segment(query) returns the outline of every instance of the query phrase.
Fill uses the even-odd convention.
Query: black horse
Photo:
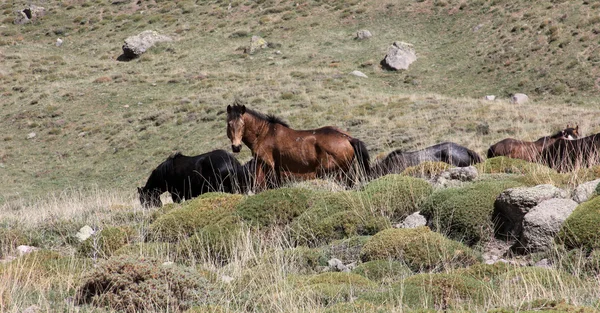
[[[144,187],[137,187],[141,204],[145,207],[158,207],[163,206],[159,196],[164,192],[168,191],[171,195],[173,201],[178,203],[185,199],[189,199],[211,191],[218,191],[230,193],[247,192],[252,184],[250,172],[251,162],[244,166],[231,154],[223,150],[216,150],[192,157],[176,153],[170,156],[153,171]]]
[[[572,140],[559,139],[551,145],[542,150],[542,154],[541,159],[544,164],[560,172],[572,171],[580,168],[589,167],[600,164],[600,133],[599,133],[578,139]]]
[[[376,163],[371,170],[375,177],[381,176],[392,173],[400,173],[409,167],[414,166],[426,161],[441,161],[459,167],[463,167],[482,162],[482,158],[474,151],[452,142],[444,142],[420,150],[409,152],[403,152],[400,150],[396,150],[387,155],[384,159]]]

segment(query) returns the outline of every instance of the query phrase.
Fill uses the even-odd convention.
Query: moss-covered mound
[[[402,173],[403,175],[415,177],[426,178],[430,178],[440,174],[453,166],[444,162],[437,162],[427,161],[411,167],[406,168]]]
[[[558,270],[538,267],[520,267],[511,270],[497,277],[494,284],[503,288],[509,288],[516,291],[523,290],[528,290],[528,292],[534,292],[531,288],[538,288],[548,290],[562,290],[581,287],[583,283],[581,279],[566,272]]]
[[[303,246],[299,246],[294,248],[285,250],[284,255],[285,259],[290,261],[297,266],[300,273],[308,273],[312,272],[317,271],[319,267],[327,266],[328,265],[327,261],[332,257],[322,248],[310,248]]]
[[[423,205],[421,209],[421,214],[425,216],[432,224],[437,231],[447,234],[450,238],[466,242],[468,244],[474,244],[493,235],[492,215],[494,208],[494,203],[498,195],[503,191],[509,188],[521,186],[520,183],[512,181],[486,181],[477,183],[461,188],[450,188],[437,191],[431,195]]]
[[[600,197],[594,197],[594,198],[579,205],[567,219],[562,226],[556,238],[559,243],[563,243],[568,249],[576,249],[580,248],[589,251],[600,248]]]
[[[383,229],[390,227],[389,220],[366,209],[361,197],[357,192],[339,192],[335,193],[317,193],[310,208],[292,222],[290,226],[290,236],[291,240],[303,245],[316,246],[336,240],[350,237],[358,235],[372,235]]]
[[[87,257],[94,257],[109,258],[117,250],[130,242],[134,235],[134,230],[129,227],[117,227],[107,226],[94,234],[79,245],[78,250],[79,253]]]
[[[491,285],[475,279],[471,277],[453,274],[425,274],[413,275],[397,285],[394,289],[403,290],[402,303],[412,309],[421,309],[426,308],[440,310],[445,310],[455,308],[461,308],[464,303],[475,304],[482,304],[489,295],[491,291]]]
[[[401,280],[414,274],[411,269],[402,262],[391,260],[375,260],[363,263],[358,266],[351,272],[363,276],[374,281],[392,282]]]
[[[500,276],[506,273],[515,268],[515,266],[502,262],[497,262],[493,264],[478,263],[467,268],[456,269],[451,272],[458,275],[464,275],[472,277],[472,278],[486,282],[491,282],[495,280]]]
[[[529,162],[524,160],[501,156],[488,159],[481,163],[474,165],[480,173],[493,174],[497,173],[518,174],[522,174],[535,173],[539,174],[548,173],[557,173],[554,170],[542,164]]]
[[[264,228],[276,225],[285,225],[303,213],[308,209],[313,198],[314,191],[302,188],[280,188],[278,189],[268,190],[247,198],[247,199],[236,206],[236,213],[245,221],[254,226]]]
[[[538,312],[567,313],[571,312],[572,313],[593,313],[598,312],[597,308],[588,307],[584,306],[578,306],[570,304],[563,300],[549,299],[540,299],[527,303],[522,304],[517,307],[492,309],[487,313],[508,313],[517,312],[529,313]]]
[[[463,267],[471,265],[477,262],[479,257],[476,253],[468,247],[458,242],[449,239],[438,233],[430,231],[426,226],[412,229],[387,229],[375,235],[366,243],[361,252],[361,259],[365,262],[375,260],[396,260],[405,262],[413,271],[432,270],[442,268],[448,268]]]
[[[418,178],[396,174],[392,174],[384,176],[372,181],[364,187],[362,193],[367,197],[367,202],[370,206],[372,210],[379,211],[392,218],[397,219],[401,218],[416,212],[421,204],[433,191],[432,186],[425,180]]]
[[[318,303],[324,306],[328,306],[341,302],[347,302],[352,300],[352,298],[376,286],[373,282],[366,278],[357,274],[336,272],[324,273],[309,277],[295,278],[297,287],[297,293],[312,298]]]
[[[187,309],[196,303],[206,303],[207,298],[214,291],[206,280],[193,270],[173,265],[164,267],[159,260],[144,258],[134,258],[127,256],[119,256],[100,263],[84,280],[83,285],[78,288],[76,298],[77,304],[89,304],[108,307],[116,310],[128,312],[153,311],[179,311]]]
[[[72,277],[78,279],[83,272],[91,267],[91,260],[87,258],[79,258],[71,256],[64,256],[57,252],[49,250],[37,250],[22,256],[13,261],[4,263],[0,262],[0,278],[4,270],[10,273],[7,277],[15,281],[26,281],[33,284],[40,282],[47,284],[49,279],[53,279],[57,277],[66,276]]]
[[[159,217],[155,222],[150,225],[149,238],[154,241],[162,241],[175,242],[182,238],[188,237],[205,227],[210,226],[229,225],[238,223],[240,219],[235,213],[235,207],[242,201],[244,197],[240,195],[234,195],[222,193],[211,193],[197,198],[187,202],[179,208],[170,211]]]

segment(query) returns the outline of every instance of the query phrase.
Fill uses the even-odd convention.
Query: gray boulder
[[[595,180],[591,181],[578,185],[575,189],[573,193],[573,200],[577,202],[577,203],[581,203],[586,201],[594,194],[597,187],[600,183],[600,179]]]
[[[381,65],[385,68],[391,70],[406,70],[409,68],[410,64],[417,60],[417,57],[413,45],[409,43],[399,42],[394,42],[390,47],[387,54],[383,60],[381,61]]]
[[[250,46],[248,50],[247,49],[247,53],[252,54],[253,54],[262,49],[266,49],[269,45],[267,41],[261,37],[259,36],[252,36]]]
[[[563,223],[578,205],[576,202],[570,199],[550,199],[541,202],[530,210],[523,218],[523,231],[520,239],[515,247],[518,252],[536,252],[545,251],[551,248],[554,238],[559,231]]]
[[[531,187],[520,187],[507,189],[498,196],[494,204],[493,218],[495,226],[495,231],[496,235],[513,237],[514,238],[519,238],[522,230],[523,217],[534,207],[543,201],[554,198],[567,198],[567,193],[563,190],[548,184]]]
[[[439,188],[446,188],[459,187],[463,186],[465,182],[473,181],[478,177],[478,173],[477,169],[473,166],[469,166],[467,167],[461,167],[451,168],[441,173],[432,179],[432,183],[434,187]]]
[[[344,265],[342,261],[336,258],[333,258],[328,261],[328,265],[331,270],[335,271],[346,272],[350,272],[350,269],[345,265]]]
[[[372,37],[372,35],[370,31],[368,30],[358,30],[355,39],[360,40],[368,39]]]
[[[162,35],[155,31],[151,30],[146,30],[139,34],[134,36],[128,37],[125,41],[125,43],[122,47],[124,56],[129,59],[132,59],[138,57],[144,53],[156,44],[162,42],[167,42],[172,41],[172,38]]]
[[[44,16],[46,11],[44,7],[34,6],[36,5],[32,5],[27,8],[15,12],[16,16],[14,22],[14,24],[20,25],[28,23],[35,21]]]
[[[517,93],[511,96],[511,103],[516,104],[523,104],[529,101],[529,97],[525,94],[521,93]]]
[[[394,226],[397,228],[416,228],[421,226],[425,226],[427,222],[426,218],[418,212],[416,212],[408,216],[400,223]]]

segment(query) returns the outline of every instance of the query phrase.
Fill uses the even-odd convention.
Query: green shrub
[[[252,225],[263,228],[275,225],[285,225],[306,211],[310,205],[311,196],[314,192],[307,189],[297,188],[280,188],[278,189],[268,190],[247,198],[246,200],[238,204],[236,208],[237,214]]]
[[[583,249],[587,251],[600,248],[600,232],[598,231],[600,228],[600,197],[594,197],[594,198],[578,205],[571,215],[564,222],[556,238],[557,242],[562,243],[569,249]]]
[[[427,308],[439,310],[443,310],[455,308],[460,308],[464,301],[472,304],[482,304],[489,295],[491,291],[491,285],[485,283],[468,276],[441,273],[431,274],[424,273],[412,276],[397,285],[394,289],[399,289],[403,290],[403,304],[412,308]]]
[[[100,263],[84,280],[83,285],[78,288],[76,298],[77,304],[91,304],[128,312],[151,311],[178,311],[187,309],[196,303],[206,303],[212,291],[206,280],[193,270],[177,266],[163,266],[159,261],[148,258],[134,258],[126,256],[119,256]]]
[[[584,277],[586,276],[591,277],[595,277],[600,274],[600,250],[593,250],[589,255],[587,251],[580,249],[574,249],[570,251],[561,251],[558,259],[556,263],[560,264],[562,269],[574,275]]]
[[[116,250],[113,254],[115,256],[126,255],[134,257],[146,257],[153,258],[165,261],[177,260],[183,252],[178,250],[178,245],[173,243],[161,242],[142,242],[140,243],[135,243],[127,244]]]
[[[330,259],[330,255],[325,251],[321,248],[310,248],[303,246],[299,246],[294,248],[285,250],[284,255],[287,260],[295,260],[292,262],[300,268],[300,272],[314,272],[320,267],[328,265],[327,261]]]
[[[363,263],[358,266],[351,272],[363,276],[374,281],[380,281],[391,282],[400,280],[413,275],[412,271],[407,265],[402,262],[391,260],[376,260]]]
[[[562,290],[574,288],[581,286],[582,282],[579,278],[563,271],[552,269],[537,267],[520,267],[511,270],[504,274],[498,276],[498,279],[495,280],[495,285],[501,286],[510,285],[506,287],[516,291],[521,290],[530,290],[534,286],[537,288],[541,288],[553,290]]]
[[[220,262],[226,262],[235,250],[237,242],[236,241],[242,230],[242,226],[237,215],[231,214],[220,219],[216,224],[208,225],[199,230],[190,238],[189,242],[181,242],[177,249],[183,251],[187,249],[194,256],[198,258],[203,258],[208,256]]]
[[[133,236],[134,231],[128,227],[117,227],[107,226],[81,243],[78,248],[78,252],[83,255],[89,257],[96,257],[107,258],[120,248],[128,243]]]
[[[473,278],[479,280],[486,282],[490,282],[496,280],[500,276],[508,272],[516,267],[503,262],[497,262],[493,264],[478,263],[467,268],[457,269],[451,272],[458,275],[465,275]]]
[[[406,168],[401,174],[414,177],[426,178],[430,178],[440,174],[445,171],[452,167],[452,166],[447,163],[443,162],[437,162],[427,161],[411,167]]]
[[[171,210],[158,218],[155,222],[151,224],[149,234],[150,240],[157,241],[162,241],[175,242],[182,238],[190,237],[198,231],[207,226],[215,226],[222,223],[236,223],[240,219],[234,214],[235,206],[243,200],[243,196],[220,193],[213,193],[202,196],[187,202],[179,208]]]
[[[557,173],[548,167],[538,163],[534,163],[523,160],[501,156],[488,159],[481,163],[476,164],[475,166],[480,173],[493,174],[497,173],[518,174],[539,174],[541,175],[549,173]]]
[[[8,276],[17,281],[22,278],[30,283],[35,283],[39,281],[46,283],[48,279],[51,279],[65,275],[77,279],[85,270],[90,268],[91,264],[90,259],[82,259],[71,256],[64,256],[57,252],[49,250],[37,250],[20,257],[15,260],[0,265],[0,274],[3,268],[14,268],[10,271],[14,276]]]
[[[480,182],[461,188],[450,188],[437,191],[431,196],[427,200],[423,205],[420,212],[426,217],[428,221],[432,221],[434,229],[445,234],[452,239],[463,241],[470,245],[475,244],[483,239],[487,239],[493,235],[492,215],[494,208],[494,203],[498,195],[503,191],[509,188],[520,186],[519,183],[512,181],[488,181],[484,182]]]
[[[390,224],[388,220],[381,216],[375,216],[370,212],[366,210],[361,201],[363,201],[356,192],[337,192],[333,193],[322,192],[314,194],[311,207],[291,223],[290,232],[291,239],[299,244],[313,246],[317,246],[324,243],[357,235],[371,235],[383,229],[387,228]]]
[[[324,306],[332,305],[339,302],[348,302],[356,295],[376,286],[373,282],[362,276],[350,273],[334,272],[319,274],[315,276],[302,278],[298,279],[296,283],[298,285],[297,292],[305,296],[312,298],[317,302]]]
[[[372,208],[380,211],[393,218],[401,218],[416,212],[423,201],[432,193],[433,189],[429,183],[422,179],[395,174],[390,174],[372,181],[366,185],[362,193],[367,196],[368,202]]]
[[[361,252],[361,259],[365,262],[375,260],[396,260],[405,262],[413,271],[424,271],[435,270],[441,268],[447,268],[462,267],[472,265],[478,261],[478,255],[468,247],[458,242],[450,240],[438,233],[430,231],[426,226],[412,229],[387,229],[373,236],[364,246]]]

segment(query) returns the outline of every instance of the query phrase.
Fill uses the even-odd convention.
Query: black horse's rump
[[[544,164],[560,172],[565,172],[600,164],[600,133],[599,133],[579,139],[571,140],[559,139],[551,145],[547,147],[543,150],[541,159]]]
[[[190,199],[204,193],[216,191],[231,193],[245,192],[250,185],[250,176],[248,170],[231,154],[223,150],[215,150],[210,152],[195,156],[187,156],[177,153],[170,156],[152,172],[145,186],[138,189],[140,200],[143,206],[161,206],[160,194],[169,191],[174,202],[180,202],[184,199]]]
[[[459,167],[463,167],[482,162],[482,158],[474,151],[452,142],[444,142],[420,150],[409,152],[403,152],[399,149],[392,152],[382,160],[374,165],[371,171],[376,177],[392,173],[400,173],[408,167],[415,166],[426,161],[441,161]]]

